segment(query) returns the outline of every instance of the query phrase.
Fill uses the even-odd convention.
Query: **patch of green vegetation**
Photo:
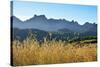
[[[92,39],[90,40],[85,40],[79,41],[82,43],[96,43],[98,41],[96,39]]]

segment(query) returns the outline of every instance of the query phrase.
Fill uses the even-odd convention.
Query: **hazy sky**
[[[79,5],[65,4],[61,4],[47,3],[32,2],[26,1],[14,1],[13,4],[13,15],[17,17],[22,20],[25,20],[30,18],[34,16],[34,14],[39,15],[45,15],[49,20],[49,18],[60,19],[65,19],[70,21],[73,20],[78,21],[79,24],[84,24],[86,22],[94,23],[95,21],[97,24],[97,7],[95,6]]]

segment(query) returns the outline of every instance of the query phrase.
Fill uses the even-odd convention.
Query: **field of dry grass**
[[[97,59],[97,48],[96,43],[92,44],[92,43],[67,43],[63,41],[59,41],[51,40],[53,41],[48,41],[45,39],[44,38],[44,42],[40,44],[36,40],[28,38],[22,42],[16,41],[16,40],[12,42],[12,65],[29,65],[33,64],[31,65],[35,64],[33,65],[42,64],[48,64],[63,63],[68,63],[77,62],[81,62],[96,61]]]

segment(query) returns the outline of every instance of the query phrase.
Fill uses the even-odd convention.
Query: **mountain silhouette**
[[[47,31],[58,31],[62,29],[65,29],[70,30],[76,32],[80,32],[81,31],[85,32],[88,31],[92,31],[96,32],[97,24],[94,24],[87,22],[86,23],[82,25],[78,24],[78,22],[73,20],[71,21],[69,21],[65,19],[56,19],[50,18],[52,19],[47,19],[45,15],[34,15],[33,17],[24,21],[22,21],[18,18],[14,16],[11,17],[13,23],[13,27],[15,28],[24,29],[33,29],[31,28],[36,29]]]
[[[65,19],[55,19],[51,18],[49,19],[45,17],[47,16],[43,15],[34,15],[33,17],[24,21],[22,21],[18,18],[15,16],[11,16],[11,20],[13,31],[12,30],[13,36],[13,40],[15,39],[19,40],[23,40],[27,38],[27,36],[28,36],[30,29],[32,33],[36,35],[36,39],[41,42],[42,40],[43,42],[44,37],[48,37],[46,38],[50,39],[49,32],[52,33],[52,37],[51,37],[52,39],[61,40],[66,40],[70,39],[72,40],[76,38],[74,37],[78,37],[79,38],[75,40],[79,40],[85,38],[83,37],[91,36],[95,36],[96,38],[97,34],[97,24],[93,23],[86,22],[86,23],[82,25],[78,24],[78,22],[73,20],[71,21],[69,21]]]

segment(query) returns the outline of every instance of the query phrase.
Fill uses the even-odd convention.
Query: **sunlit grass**
[[[81,62],[96,61],[97,59],[97,52],[96,43],[94,44],[90,43],[86,44],[88,43],[67,43],[63,41],[59,41],[53,40],[51,41],[44,39],[44,42],[40,44],[39,42],[34,39],[28,38],[27,39],[21,42],[20,42],[16,40],[12,42],[12,54],[13,52],[12,59],[13,65],[26,65],[33,64],[31,65],[36,64],[47,64],[62,63],[68,63],[77,62]]]

